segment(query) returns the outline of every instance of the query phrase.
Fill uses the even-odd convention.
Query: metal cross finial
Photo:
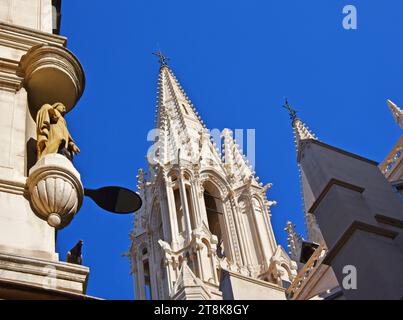
[[[167,61],[170,60],[169,58],[162,54],[163,53],[159,50],[158,52],[152,53],[154,55],[159,57],[159,62],[161,65],[162,66],[167,65]]]
[[[285,102],[283,106],[286,110],[287,109],[291,120],[294,121],[297,117],[297,111],[290,106],[288,102],[288,100],[289,99],[285,98]]]

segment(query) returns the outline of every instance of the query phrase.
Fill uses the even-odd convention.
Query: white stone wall
[[[31,286],[40,286],[47,278],[46,269],[54,266],[56,285],[50,289],[60,289],[82,294],[85,290],[89,269],[84,267],[78,267],[59,262],[59,257],[55,250],[55,229],[48,224],[31,205],[31,196],[28,183],[29,169],[36,163],[36,135],[35,112],[29,102],[33,92],[26,89],[25,75],[20,66],[21,59],[32,47],[45,44],[50,48],[65,52],[66,38],[52,34],[51,0],[0,0],[0,7],[0,261],[0,282],[12,283],[26,286],[24,290],[29,291]],[[55,65],[62,72],[61,64],[58,56],[54,55],[53,60],[40,66],[50,69]],[[0,298],[7,298],[7,293],[0,292]],[[63,62],[70,68],[72,61]],[[77,194],[80,202],[83,193]],[[14,296],[19,294],[13,291]]]
[[[0,3],[0,21],[45,32],[52,33],[52,7],[51,0],[2,0]]]
[[[0,251],[4,253],[12,253],[23,254],[40,258],[58,259],[55,253],[55,230],[49,226],[35,214],[31,207],[26,190],[26,181],[29,169],[36,161],[35,149],[36,133],[35,123],[29,109],[27,92],[22,86],[23,79],[19,73],[18,66],[20,59],[32,46],[46,42],[62,45],[65,43],[65,38],[52,35],[51,16],[51,0],[3,0],[0,4],[0,142]]]

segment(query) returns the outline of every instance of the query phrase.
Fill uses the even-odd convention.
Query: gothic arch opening
[[[225,235],[224,208],[223,200],[222,200],[220,192],[216,186],[213,183],[206,181],[203,186],[204,188],[204,201],[207,215],[209,231],[213,234],[218,237],[217,253],[220,257],[225,256],[224,248],[228,248],[228,240]]]
[[[190,182],[192,179],[191,174],[188,172],[184,172],[183,178],[184,178],[185,189],[185,193],[190,222],[190,226],[192,230],[196,228],[197,227],[196,214],[194,202],[195,200],[193,196],[193,192],[192,186]]]
[[[158,238],[157,241],[160,239],[164,241],[165,241],[164,236],[164,228],[160,205],[158,202],[154,202],[152,212],[152,220],[151,224],[153,232],[153,236],[154,235]]]
[[[192,188],[190,184],[186,184],[185,188],[186,192],[186,197],[188,206],[190,221],[192,230],[196,228],[196,219],[194,206],[192,192]]]
[[[149,261],[150,260],[146,259],[144,260],[143,261],[144,278],[145,288],[145,296],[146,300],[151,300],[152,298],[151,281],[150,276],[150,272]]]
[[[178,186],[176,186],[173,191],[174,191],[174,197],[176,213],[176,217],[178,226],[178,232],[181,233],[185,230],[185,226],[184,213],[182,204],[181,200],[180,191]]]
[[[140,298],[150,300],[152,299],[151,278],[149,260],[148,249],[144,245],[144,247],[140,249],[140,253],[138,257],[142,269],[142,273],[141,271],[138,276],[143,277],[144,292],[144,296]],[[141,280],[140,283],[141,285]]]

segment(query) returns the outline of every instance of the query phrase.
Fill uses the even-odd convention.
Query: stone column
[[[136,299],[143,300],[147,299],[146,298],[145,288],[144,273],[144,269],[142,257],[141,255],[138,255],[136,261],[137,259],[137,267],[138,273],[135,275],[137,279],[138,288],[138,292],[136,292]]]
[[[248,239],[244,238],[247,237],[247,232],[250,232],[245,227],[243,214],[245,214],[246,219],[248,219],[247,215],[249,214],[247,212],[243,213],[242,210],[248,210],[248,208],[241,208],[238,201],[238,205],[234,206],[235,215],[237,216],[237,220],[240,227],[240,238],[242,245],[242,249],[244,260],[244,264],[247,266],[252,265],[252,259],[250,255],[250,250],[255,250],[255,248],[251,248],[248,244]],[[245,200],[242,200],[244,203],[246,206]],[[253,242],[249,245],[253,246]],[[251,234],[252,237],[256,235]],[[234,203],[236,204],[235,200],[234,198]]]
[[[277,243],[275,238],[274,233],[271,222],[270,211],[270,205],[274,205],[277,203],[275,202],[271,202],[273,203],[267,205],[263,205],[263,209],[262,207],[263,212],[263,216],[265,223],[265,225],[269,240],[270,244],[270,247],[273,253],[276,251],[277,247]]]
[[[159,246],[157,238],[155,234],[155,231],[151,231],[151,234],[148,236],[151,238],[149,243],[151,243],[150,248],[150,252],[149,250],[148,254],[149,278],[149,282],[151,293],[151,299],[154,300],[158,300],[159,291],[158,290],[158,284],[159,278],[158,280],[159,262],[160,262],[157,258],[156,248],[154,247]]]
[[[208,221],[207,212],[204,199],[204,189],[202,185],[197,183],[196,182],[195,186],[197,198],[197,202],[199,203],[200,215],[201,223],[205,223],[205,224],[208,228]]]
[[[171,234],[172,242],[171,246],[175,251],[178,243],[178,224],[176,215],[176,211],[174,195],[172,188],[172,184],[170,180],[166,180],[168,181],[165,181],[165,185],[167,197],[167,206],[169,213],[169,217],[171,228]]]
[[[191,181],[190,186],[192,199],[191,199],[194,210],[194,214],[195,226],[197,227],[201,226],[202,222],[202,217],[200,201],[199,195],[199,191],[197,189],[197,182]]]
[[[178,180],[180,191],[183,212],[185,219],[186,236],[188,240],[190,242],[192,230],[190,218],[190,214],[188,205],[186,192],[186,188],[183,175],[181,174],[178,178]]]
[[[172,265],[172,261],[166,261],[165,271],[166,273],[166,280],[167,284],[166,287],[168,291],[167,293],[166,291],[166,300],[171,294],[173,285],[172,287],[173,280],[172,277],[173,269]]]
[[[266,268],[269,266],[271,258],[274,252],[272,249],[271,240],[270,242],[269,232],[265,223],[263,207],[261,205],[259,201],[258,205],[260,210],[257,210],[252,198],[251,204],[251,208],[255,223],[258,233],[259,242],[261,246],[261,253],[263,256],[264,263]],[[270,249],[270,251],[267,250]]]

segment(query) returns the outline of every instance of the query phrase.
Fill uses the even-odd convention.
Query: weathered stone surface
[[[62,262],[33,258],[17,255],[5,254],[0,251],[0,287],[3,280],[11,283],[23,285],[34,288],[40,288],[44,290],[48,290],[59,291],[59,295],[64,292],[68,293],[85,294],[88,279],[89,271],[88,267],[80,266]],[[0,298],[2,298],[2,291],[0,288]]]
[[[265,281],[263,281],[226,270],[221,270],[221,282],[220,289],[223,293],[223,299],[226,300],[286,300],[285,292],[284,288],[275,284]]]
[[[12,24],[30,28],[40,31],[51,33],[52,31],[52,0],[2,0],[0,4],[0,20]]]
[[[55,250],[55,228],[47,223],[60,227],[68,223],[80,207],[83,192],[79,174],[67,159],[55,157],[36,164],[27,183],[28,174],[36,162],[36,104],[42,100],[49,104],[53,98],[72,108],[81,95],[84,88],[84,74],[81,66],[72,53],[65,49],[67,38],[52,33],[52,0],[1,0],[0,5],[0,175],[0,299],[88,299],[84,294],[89,269],[59,262],[59,258]],[[48,288],[44,285],[49,278],[55,280],[56,288]]]

